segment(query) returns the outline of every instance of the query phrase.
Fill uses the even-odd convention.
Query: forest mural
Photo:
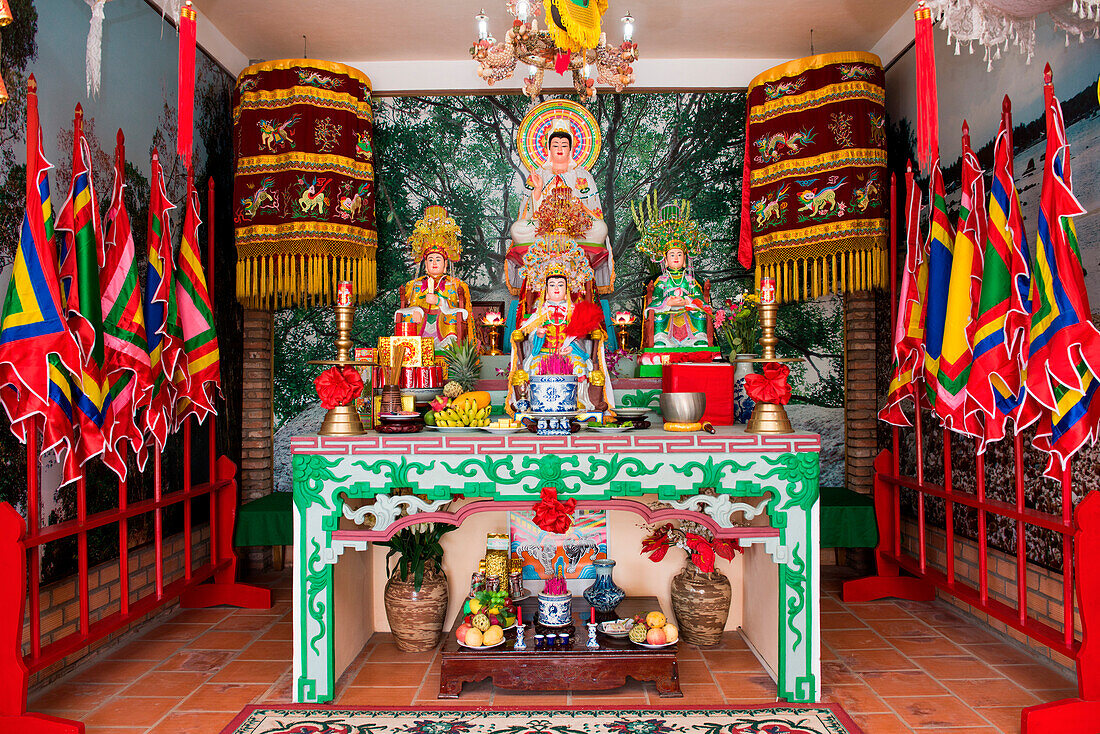
[[[405,240],[426,206],[439,203],[449,210],[461,228],[464,251],[456,273],[470,285],[473,300],[508,301],[503,271],[508,229],[519,211],[524,171],[514,144],[515,130],[533,102],[520,95],[382,97],[374,102],[378,232],[378,298],[358,309],[353,337],[357,346],[373,345],[378,337],[391,332],[398,288],[412,277]],[[698,279],[710,278],[715,303],[752,288],[751,273],[736,263],[744,140],[745,97],[743,92],[600,94],[589,106],[603,134],[602,152],[592,170],[600,195],[618,273],[609,307],[640,313],[644,287],[657,271],[634,250],[638,235],[629,206],[654,192],[660,201],[683,197],[692,201],[692,213],[715,244],[695,264]],[[807,303],[786,305],[781,313],[781,352],[810,358],[792,370],[796,404],[790,412],[797,426],[826,434],[827,456],[822,469],[825,483],[843,483],[843,333],[841,300],[833,297]],[[316,369],[303,366],[307,360],[331,358],[335,333],[330,309],[290,309],[277,312],[275,346],[276,482],[288,490],[286,443],[291,434],[316,429],[321,417],[312,383]],[[640,324],[631,342],[638,345]]]
[[[941,157],[952,221],[957,221],[961,169],[960,132],[964,118],[970,126],[972,147],[989,178],[993,163],[993,146],[1000,119],[1002,97],[1008,93],[1012,103],[1015,182],[1019,191],[1029,249],[1034,253],[1046,139],[1043,112],[1043,68],[1048,61],[1053,68],[1055,94],[1062,103],[1072,164],[1074,192],[1088,213],[1075,219],[1086,283],[1093,304],[1100,300],[1100,113],[1097,106],[1097,41],[1067,42],[1063,34],[1041,19],[1034,58],[1030,66],[1022,55],[1010,50],[988,70],[982,55],[952,55],[949,46],[936,45],[939,96]],[[886,72],[887,89],[889,166],[899,177],[898,205],[902,205],[905,161],[916,156],[915,54],[911,48]],[[1031,448],[1034,429],[1023,432],[1026,507],[1061,515],[1061,484],[1041,476],[1047,457]],[[991,444],[985,460],[985,488],[989,498],[1015,504],[1013,444],[1011,439]],[[972,440],[954,433],[949,440],[953,488],[973,495],[976,491],[976,470]],[[927,482],[944,484],[944,435],[935,417],[925,411],[922,421],[924,429],[924,471]],[[1026,525],[1025,544],[1029,560],[1061,571],[1063,547],[1059,535]],[[1084,449],[1072,463],[1076,500],[1089,490],[1100,488],[1100,450],[1094,447]],[[879,394],[885,396],[890,373],[891,340],[887,301],[883,298],[879,312]],[[987,535],[990,546],[1015,555],[1016,524],[989,515]],[[955,532],[976,539],[978,523],[977,512],[955,504],[953,510]],[[900,431],[902,472],[913,477],[916,468],[915,437],[912,429]],[[933,497],[926,504],[926,518],[937,527],[945,526],[946,506]],[[902,498],[910,515],[916,517],[916,495],[905,491]],[[890,448],[890,427],[880,423],[880,448]],[[904,226],[899,225],[899,247],[904,245]],[[904,263],[904,250],[898,249],[899,263]]]
[[[84,129],[93,157],[93,181],[103,215],[110,202],[116,131],[121,127],[126,137],[126,204],[131,218],[142,283],[144,279],[150,162],[153,149],[159,150],[171,202],[182,203],[187,178],[182,160],[175,153],[176,125],[177,41],[176,28],[143,0],[115,0],[106,6],[102,50],[102,85],[99,97],[89,98],[85,88],[85,47],[90,12],[84,0],[10,0],[14,22],[0,30],[0,66],[11,99],[0,107],[0,293],[6,293],[25,203],[26,91],[29,74],[36,76],[46,158],[55,166],[49,173],[55,213],[64,200],[70,183],[74,108],[78,102],[84,110]],[[235,260],[230,217],[232,150],[230,111],[231,76],[199,48],[197,55],[194,172],[202,203],[202,219],[209,224],[205,195],[208,178],[215,181],[216,203],[217,279],[231,283]],[[240,310],[229,288],[213,288],[225,401],[218,407],[218,452],[239,460],[240,430],[240,352],[231,345],[240,343]],[[26,453],[8,429],[6,416],[0,410],[0,499],[25,512]],[[57,478],[48,461],[43,467],[42,517],[54,523],[75,517],[74,485],[54,494]],[[92,462],[88,483],[88,513],[118,506],[118,479],[98,462]],[[75,538],[45,545],[42,574],[45,581],[69,573],[75,564]],[[94,564],[118,555],[117,527],[113,524],[89,533],[89,564]],[[171,438],[163,460],[166,491],[174,488],[182,475],[182,443],[179,436]],[[151,462],[143,474],[130,466],[128,493],[130,503],[152,496]],[[140,545],[152,536],[152,516],[144,514],[129,521],[130,546]],[[174,246],[178,248],[184,211],[179,207],[171,213]],[[166,533],[181,524],[182,505],[165,511]],[[206,430],[195,431],[195,451],[204,453]],[[196,469],[195,482],[205,481],[205,463]],[[199,229],[204,255],[207,229],[206,224]]]

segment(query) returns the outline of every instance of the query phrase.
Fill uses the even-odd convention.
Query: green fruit
[[[637,624],[633,626],[628,634],[630,641],[637,643],[644,643],[647,638],[648,630],[644,624]]]
[[[428,411],[424,417],[424,421],[426,425],[432,426],[436,425],[436,415],[434,411]]]
[[[472,624],[473,627],[482,631],[483,632],[489,628],[490,624],[488,616],[482,612],[473,617]]]

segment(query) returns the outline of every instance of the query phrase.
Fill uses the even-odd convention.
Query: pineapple
[[[448,369],[448,376],[451,381],[444,389],[444,394],[454,398],[459,394],[473,390],[480,374],[480,355],[473,341],[464,341],[446,348],[443,355]],[[451,385],[457,383],[461,389],[456,395],[452,396],[447,392]]]

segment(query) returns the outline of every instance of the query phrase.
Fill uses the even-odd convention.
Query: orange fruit
[[[646,624],[650,629],[663,627],[666,623],[666,618],[664,614],[658,611],[654,611],[646,614]]]

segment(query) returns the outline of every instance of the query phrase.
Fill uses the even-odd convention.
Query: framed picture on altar
[[[567,579],[590,579],[596,577],[591,561],[607,558],[607,519],[605,510],[576,511],[574,523],[566,534],[557,534],[544,531],[534,523],[533,511],[517,511],[509,513],[511,555],[522,559],[524,580],[546,578],[558,571]]]
[[[487,312],[498,312],[502,317],[506,317],[504,300],[471,300],[472,311],[470,320],[476,334],[479,351],[484,352],[489,342],[489,329],[483,322],[483,318]]]

